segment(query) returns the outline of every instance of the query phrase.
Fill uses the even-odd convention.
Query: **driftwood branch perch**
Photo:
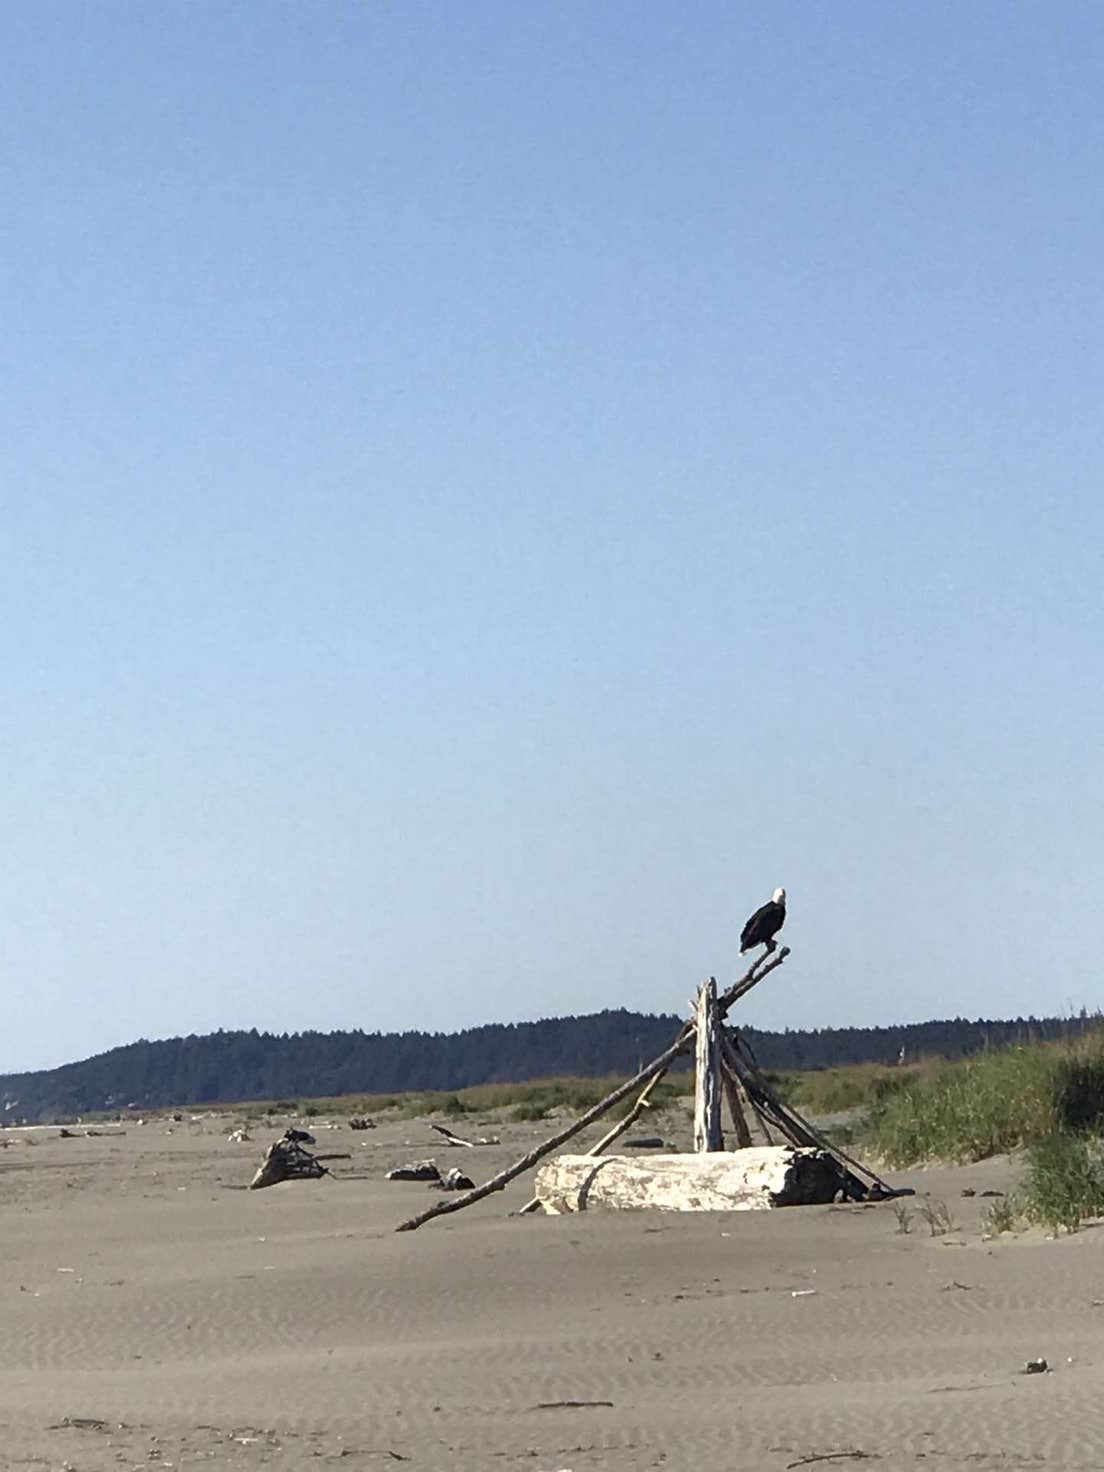
[[[612,1092],[572,1124],[529,1152],[513,1165],[469,1192],[446,1201],[442,1201],[400,1224],[396,1231],[413,1231],[434,1217],[459,1210],[499,1190],[582,1130],[655,1076],[666,1072],[672,1062],[685,1051],[695,1032],[695,1022],[689,1021],[683,1027],[671,1046],[624,1084]],[[742,978],[728,988],[717,1000],[717,1016],[722,1019],[734,1003],[775,968],[783,963],[790,952],[784,945],[768,958],[762,957],[755,961]]]
[[[718,1012],[723,1019],[734,1003],[741,998],[772,971],[782,964],[790,954],[789,946],[781,946],[768,960],[766,956],[759,958],[749,969],[744,976],[725,990],[718,999]]]

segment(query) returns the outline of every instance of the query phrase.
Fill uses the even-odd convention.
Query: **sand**
[[[56,1131],[9,1131],[0,1154],[0,1223],[4,1252],[0,1354],[0,1466],[62,1469],[307,1467],[465,1469],[779,1469],[800,1467],[1104,1469],[1104,1233],[1094,1228],[1055,1242],[1037,1233],[985,1240],[981,1190],[1007,1188],[1017,1168],[1005,1159],[968,1168],[893,1173],[948,1206],[955,1229],[934,1237],[917,1213],[903,1234],[892,1204],[724,1214],[596,1213],[570,1217],[507,1216],[528,1198],[531,1177],[469,1209],[401,1235],[392,1228],[431,1199],[425,1185],[384,1181],[388,1167],[426,1155],[486,1177],[551,1131],[547,1124],[464,1123],[470,1133],[501,1132],[503,1145],[470,1151],[445,1148],[423,1121],[394,1121],[367,1133],[319,1132],[319,1148],[352,1151],[334,1179],[244,1190],[276,1126],[255,1128],[252,1144],[226,1141],[237,1118],[210,1116],[175,1124],[127,1121],[125,1136],[60,1140]],[[1024,1362],[1042,1355],[1052,1373],[1024,1376]]]

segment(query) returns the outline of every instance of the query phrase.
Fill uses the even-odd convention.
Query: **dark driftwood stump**
[[[261,1189],[289,1179],[316,1179],[329,1173],[320,1160],[305,1149],[297,1136],[304,1132],[289,1130],[285,1135],[270,1145],[259,1168],[250,1184],[250,1189]]]
[[[440,1171],[433,1160],[425,1160],[396,1167],[386,1173],[386,1179],[402,1181],[428,1181],[436,1184],[441,1180]]]
[[[438,1181],[431,1184],[442,1190],[448,1191],[471,1190],[475,1183],[458,1168],[454,1167],[447,1171]]]

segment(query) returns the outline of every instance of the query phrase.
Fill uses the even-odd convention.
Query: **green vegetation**
[[[940,1065],[923,1072],[884,1098],[875,1110],[865,1142],[891,1164],[898,1166],[933,1160],[971,1161],[1033,1144],[1056,1132],[1097,1133],[1104,1125],[1104,1033],[1097,1031],[1071,1044],[1039,1045],[996,1050],[957,1063]]]
[[[873,1064],[862,1064],[789,1075],[780,1091],[787,1100],[805,1114],[833,1114],[859,1108],[873,1108],[917,1078],[917,1070]]]
[[[1023,1221],[1075,1232],[1082,1220],[1104,1214],[1104,1032],[1097,1030],[1073,1042],[1006,1048],[955,1063],[930,1067],[889,1092],[876,1104],[864,1142],[894,1166],[937,1160],[970,1162],[1003,1152],[1026,1149],[1026,1175],[1014,1198],[1002,1198],[988,1209],[985,1226],[995,1235]],[[926,1216],[933,1234],[938,1224]]]
[[[991,1204],[984,1215],[984,1224],[989,1235],[998,1235],[1003,1232],[1013,1230],[1019,1219],[1019,1211],[1015,1197],[1002,1196]]]
[[[556,1114],[577,1115],[592,1107],[625,1080],[616,1076],[597,1079],[562,1079],[540,1080],[525,1084],[506,1084],[477,1086],[462,1092],[461,1096],[470,1111],[511,1108],[511,1119],[518,1121],[538,1121]],[[692,1092],[693,1084],[692,1076],[687,1073],[672,1076],[660,1082],[651,1093],[652,1111],[659,1111]],[[627,1099],[609,1113],[611,1121],[624,1117],[634,1102],[634,1096]]]
[[[943,1200],[925,1199],[918,1207],[917,1213],[928,1226],[930,1236],[935,1237],[945,1235],[956,1228],[949,1208]]]
[[[1083,1219],[1104,1214],[1104,1162],[1098,1141],[1090,1142],[1083,1136],[1061,1131],[1050,1135],[1034,1144],[1028,1152],[1028,1169],[1023,1191],[1022,1213],[1026,1218],[1056,1230],[1076,1231]]]
[[[678,1017],[615,1010],[518,1024],[490,1024],[453,1033],[304,1032],[292,1034],[234,1031],[156,1041],[142,1040],[54,1070],[0,1076],[0,1109],[28,1121],[93,1113],[203,1106],[249,1099],[282,1101],[451,1091],[465,1103],[468,1090],[490,1079],[510,1081],[560,1077],[625,1078],[667,1047],[681,1022]],[[992,1046],[1080,1036],[1095,1020],[1085,1017],[993,1021],[943,1020],[889,1027],[775,1032],[744,1030],[763,1070],[801,1075],[811,1092],[798,1104],[814,1113],[866,1103],[869,1088],[893,1088],[897,1071],[880,1065],[906,1048],[908,1057],[959,1058]],[[857,1085],[846,1075],[854,1064],[868,1065],[869,1081]]]
[[[901,1201],[893,1203],[893,1209],[897,1222],[897,1233],[905,1235],[910,1234],[914,1212]]]
[[[273,1104],[253,1101],[234,1105],[244,1118],[254,1121],[269,1115],[290,1114],[308,1118],[338,1118],[361,1115],[407,1119],[437,1115],[456,1120],[510,1110],[513,1120],[537,1121],[561,1113],[566,1116],[584,1113],[625,1080],[618,1075],[598,1078],[564,1078],[478,1085],[452,1092],[418,1091],[405,1094],[363,1094],[325,1097]],[[665,1078],[652,1092],[653,1113],[692,1093],[693,1075],[686,1073]],[[610,1112],[611,1121],[624,1116],[634,1102],[635,1095]]]

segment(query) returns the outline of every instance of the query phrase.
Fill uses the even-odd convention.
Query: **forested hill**
[[[491,1024],[452,1034],[339,1032],[282,1034],[236,1031],[150,1042],[143,1040],[53,1070],[0,1076],[0,1104],[5,1121],[38,1120],[128,1106],[146,1109],[176,1105],[425,1090],[455,1090],[473,1084],[566,1076],[630,1075],[669,1045],[681,1023],[679,1017],[616,1011],[518,1024]],[[889,1027],[773,1032],[742,1030],[764,1068],[805,1070],[868,1061],[895,1062],[902,1048],[909,1059],[927,1056],[957,1057],[992,1046],[1060,1038],[1100,1024],[1100,1018],[1082,1017],[996,1021],[954,1019]]]

